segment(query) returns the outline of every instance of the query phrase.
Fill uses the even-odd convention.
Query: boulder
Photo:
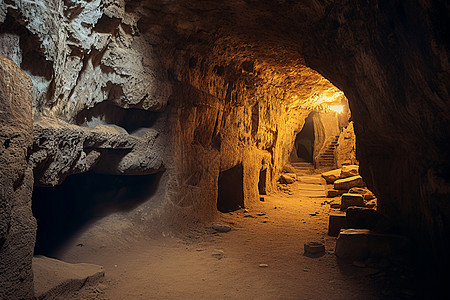
[[[349,190],[348,193],[357,194],[363,195],[365,201],[371,200],[376,198],[375,196],[368,188],[364,187],[365,188],[358,187],[354,187]]]
[[[347,228],[347,224],[346,215],[342,213],[340,214],[330,214],[329,217],[328,236],[338,236],[341,229],[343,229]]]
[[[331,184],[335,182],[336,180],[340,178],[341,173],[341,169],[335,169],[337,170],[333,170],[326,172],[322,173],[321,176],[326,180],[327,184]]]
[[[343,165],[341,169],[340,178],[346,178],[359,175],[359,166],[357,165]]]
[[[359,260],[365,260],[369,258],[387,258],[401,253],[407,248],[408,242],[406,238],[398,235],[377,233],[367,229],[342,229],[339,234],[336,244],[335,254],[338,258],[352,260],[350,261]]]
[[[297,180],[296,175],[295,173],[283,173],[282,175],[281,173],[280,180],[279,178],[280,183],[288,184],[292,184],[293,183]]]
[[[392,227],[388,219],[384,216],[378,212],[376,210],[364,207],[357,207],[353,206],[347,208],[346,213],[346,219],[348,228],[361,229],[369,229],[378,232],[388,232]]]
[[[376,208],[377,206],[377,198],[370,200],[366,202],[365,207],[370,208]]]
[[[229,232],[231,229],[231,227],[225,224],[217,223],[216,223],[212,225],[212,228],[218,232],[223,232],[221,233]]]
[[[342,179],[339,179],[334,182],[334,189],[341,190],[348,190],[354,187],[363,187],[366,185],[365,184],[361,176],[357,175],[358,176],[354,176]]]
[[[358,194],[354,194],[344,193],[341,198],[341,207],[340,209],[344,211],[349,207],[351,206],[364,207],[364,205],[365,205],[363,196]]]

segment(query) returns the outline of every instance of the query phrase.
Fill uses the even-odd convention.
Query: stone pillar
[[[36,231],[36,222],[32,214],[31,203],[33,184],[33,174],[32,169],[27,162],[27,153],[32,145],[32,82],[13,62],[0,55],[0,299],[30,299],[34,298],[32,264],[32,260]]]

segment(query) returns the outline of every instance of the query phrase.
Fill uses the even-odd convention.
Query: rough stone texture
[[[341,178],[346,178],[359,175],[359,166],[357,165],[345,165],[341,167],[340,179]]]
[[[344,193],[341,197],[341,210],[345,211],[351,206],[355,206],[362,207],[365,205],[363,196],[358,194],[354,194]]]
[[[32,100],[31,92],[32,86],[31,80],[11,61],[0,55],[0,184],[0,299],[33,299],[33,281],[31,267],[31,262],[35,239],[36,224],[31,211],[31,197],[33,181],[32,171],[26,159],[32,144],[32,110],[31,106]]]
[[[41,185],[56,185],[60,183],[69,175],[88,171],[93,169],[98,173],[132,175],[140,175],[156,173],[163,168],[162,160],[157,151],[156,141],[158,134],[154,129],[148,129],[142,131],[140,136],[128,134],[124,129],[117,126],[97,124],[92,128],[78,126],[69,124],[63,121],[43,117],[34,123],[34,134],[33,152],[30,159],[34,165],[35,175],[35,183]]]
[[[349,190],[348,193],[353,194],[359,194],[363,196],[366,201],[372,200],[376,198],[375,196],[368,188],[364,187],[365,188],[358,187],[354,187]]]
[[[355,176],[337,180],[334,182],[334,189],[341,190],[349,190],[350,188],[357,187],[363,187],[366,185],[365,184],[361,176],[359,175]]]
[[[328,171],[321,174],[322,177],[326,180],[327,184],[331,184],[335,182],[336,180],[340,178],[341,173],[341,169],[336,169],[334,170]]]
[[[351,164],[352,165],[358,163],[356,156],[356,139],[353,122],[350,122],[342,131],[339,137],[338,141],[338,145],[336,149],[336,163],[339,168],[345,165]]]
[[[291,184],[295,182],[297,178],[295,173],[282,173],[280,177],[280,183],[289,184]]]

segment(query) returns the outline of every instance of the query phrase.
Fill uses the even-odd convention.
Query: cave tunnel
[[[294,147],[293,151],[294,155],[294,160],[304,161],[312,163],[314,160],[314,142],[315,138],[314,133],[314,126],[313,117],[312,113],[305,119],[305,123],[301,131],[297,135],[294,143]]]
[[[445,287],[444,277],[450,267],[450,209],[448,204],[450,185],[449,122],[449,4],[442,0],[372,2],[332,1],[172,1],[138,0],[24,2],[13,0],[0,2],[0,299],[42,299],[54,297],[65,299],[250,299],[406,299],[437,298]]]

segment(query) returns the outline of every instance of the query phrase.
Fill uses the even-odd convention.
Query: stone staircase
[[[299,176],[310,174],[311,174],[314,169],[314,164],[309,162],[302,161],[298,161],[296,162],[292,162],[290,163],[291,165],[296,171],[295,173]]]
[[[335,166],[335,159],[334,152],[337,146],[337,144],[339,136],[332,136],[334,137],[330,137],[322,149],[318,156],[316,160],[316,167],[317,169],[330,168],[334,168]]]

